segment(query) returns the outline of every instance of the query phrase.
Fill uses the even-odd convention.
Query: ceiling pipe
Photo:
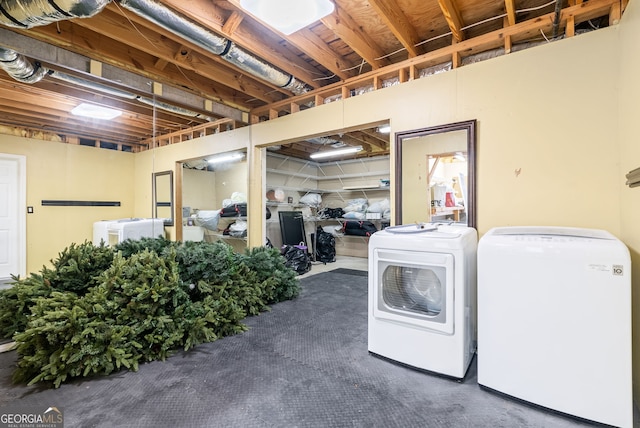
[[[58,21],[75,18],[85,18],[93,16],[100,12],[112,0],[0,0],[0,23],[12,27],[22,28],[22,29],[45,25]]]
[[[182,15],[153,0],[119,0],[119,4],[124,8],[222,58],[245,72],[276,86],[290,91],[297,95],[307,92],[312,89],[304,83],[296,80],[293,75],[283,72],[225,38],[219,36]],[[90,17],[99,13],[112,0],[0,0],[0,24],[24,29],[69,19]]]
[[[207,120],[211,123],[214,119],[194,111],[144,97],[125,91],[120,90],[95,82],[58,71],[50,70],[42,66],[38,63],[33,64],[23,55],[11,49],[0,47],[0,67],[4,70],[14,79],[23,83],[34,84],[42,80],[45,76],[49,75],[53,78],[81,87],[99,92],[131,100],[135,99],[142,103],[165,111],[190,117],[194,117]]]
[[[219,56],[247,73],[264,80],[274,85],[291,91],[296,94],[301,94],[311,90],[303,82],[299,82],[291,75],[283,72],[251,54],[228,39],[219,36],[182,15],[153,0],[118,0],[121,6],[167,30]]]
[[[10,49],[0,47],[0,67],[4,70],[14,79],[23,83],[33,84],[38,82],[44,78],[49,71],[38,63],[33,64],[24,56]]]
[[[562,1],[564,0],[556,0],[555,9],[555,13],[554,17],[553,26],[552,38],[554,38],[554,39],[558,36],[560,21],[562,6]]]

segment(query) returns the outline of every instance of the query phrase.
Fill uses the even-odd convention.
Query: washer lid
[[[522,236],[524,235],[529,236],[533,235],[538,236],[548,236],[571,237],[594,239],[617,240],[614,236],[608,232],[603,230],[567,227],[545,226],[524,226],[522,227],[501,227],[495,228],[488,232],[488,234],[499,236],[517,235]]]

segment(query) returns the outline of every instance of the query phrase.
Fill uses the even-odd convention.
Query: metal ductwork
[[[47,75],[48,70],[38,64],[33,64],[24,56],[10,49],[0,47],[0,67],[4,70],[14,79],[23,83],[33,84],[43,79]]]
[[[277,69],[238,46],[228,39],[221,37],[197,24],[163,5],[152,0],[120,0],[119,3],[125,8],[167,30],[172,32],[213,53],[220,56],[227,61],[246,72],[277,86],[291,91],[297,94],[306,93],[309,89],[305,84],[297,81],[293,76]]]
[[[109,86],[98,83],[85,79],[71,75],[58,71],[52,71],[48,74],[54,78],[68,83],[90,89],[103,93],[127,99],[136,99],[136,95],[132,93],[116,89]]]
[[[163,102],[159,101],[149,98],[141,96],[134,97],[140,102],[147,105],[169,112],[191,117],[194,117],[204,119],[210,122],[214,120],[211,117],[205,116],[197,112],[187,109],[179,107]]]
[[[23,83],[33,84],[38,82],[48,75],[56,79],[95,91],[128,99],[136,99],[140,102],[169,112],[179,114],[184,116],[201,118],[210,121],[214,120],[211,117],[203,115],[197,112],[133,94],[133,93],[120,90],[95,82],[58,71],[50,70],[37,63],[34,65],[23,55],[18,53],[11,49],[0,47],[0,67],[8,73],[14,79]]]
[[[4,1],[0,1],[0,23],[10,27],[25,28],[30,28],[36,26],[40,26],[67,19],[78,18],[85,18],[93,16],[101,11],[111,0],[8,0]]]
[[[297,81],[292,75],[285,73],[262,60],[225,38],[219,36],[182,15],[153,0],[118,0],[121,6],[212,53],[217,55],[249,74],[296,94],[308,92],[311,88],[302,82]],[[0,24],[20,28],[29,28],[68,19],[90,17],[99,13],[111,0],[0,0]]]

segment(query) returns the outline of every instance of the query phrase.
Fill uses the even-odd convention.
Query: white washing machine
[[[369,268],[368,349],[370,353],[413,367],[460,379],[464,378],[475,351],[475,297],[477,234],[474,228],[459,226],[425,226],[407,225],[387,228],[372,235],[369,242]]]
[[[506,227],[492,229],[483,236],[478,245],[478,381],[480,385],[532,403],[577,417],[620,427],[632,427],[631,292],[631,268],[629,251],[623,243],[605,230],[551,227]]]

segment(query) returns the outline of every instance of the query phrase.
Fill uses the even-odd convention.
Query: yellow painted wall
[[[72,243],[81,243],[92,238],[94,222],[98,220],[130,217],[134,215],[134,193],[132,184],[134,173],[134,154],[18,137],[7,135],[0,135],[0,152],[27,156],[27,206],[34,206],[34,214],[27,214],[27,273],[39,271],[46,264]],[[120,201],[121,207],[50,207],[41,205],[41,200]]]
[[[638,129],[640,114],[640,57],[637,46],[640,46],[640,4],[635,1],[630,2],[626,11],[619,29],[620,35],[620,77],[617,85],[620,91],[619,124],[619,138],[621,175],[633,169],[640,167],[640,133]],[[633,296],[634,374],[634,394],[636,398],[640,396],[640,221],[640,187],[630,188],[624,185],[624,177],[620,176],[617,183],[621,186],[619,198],[615,203],[621,207],[621,237],[630,249],[632,257]]]

